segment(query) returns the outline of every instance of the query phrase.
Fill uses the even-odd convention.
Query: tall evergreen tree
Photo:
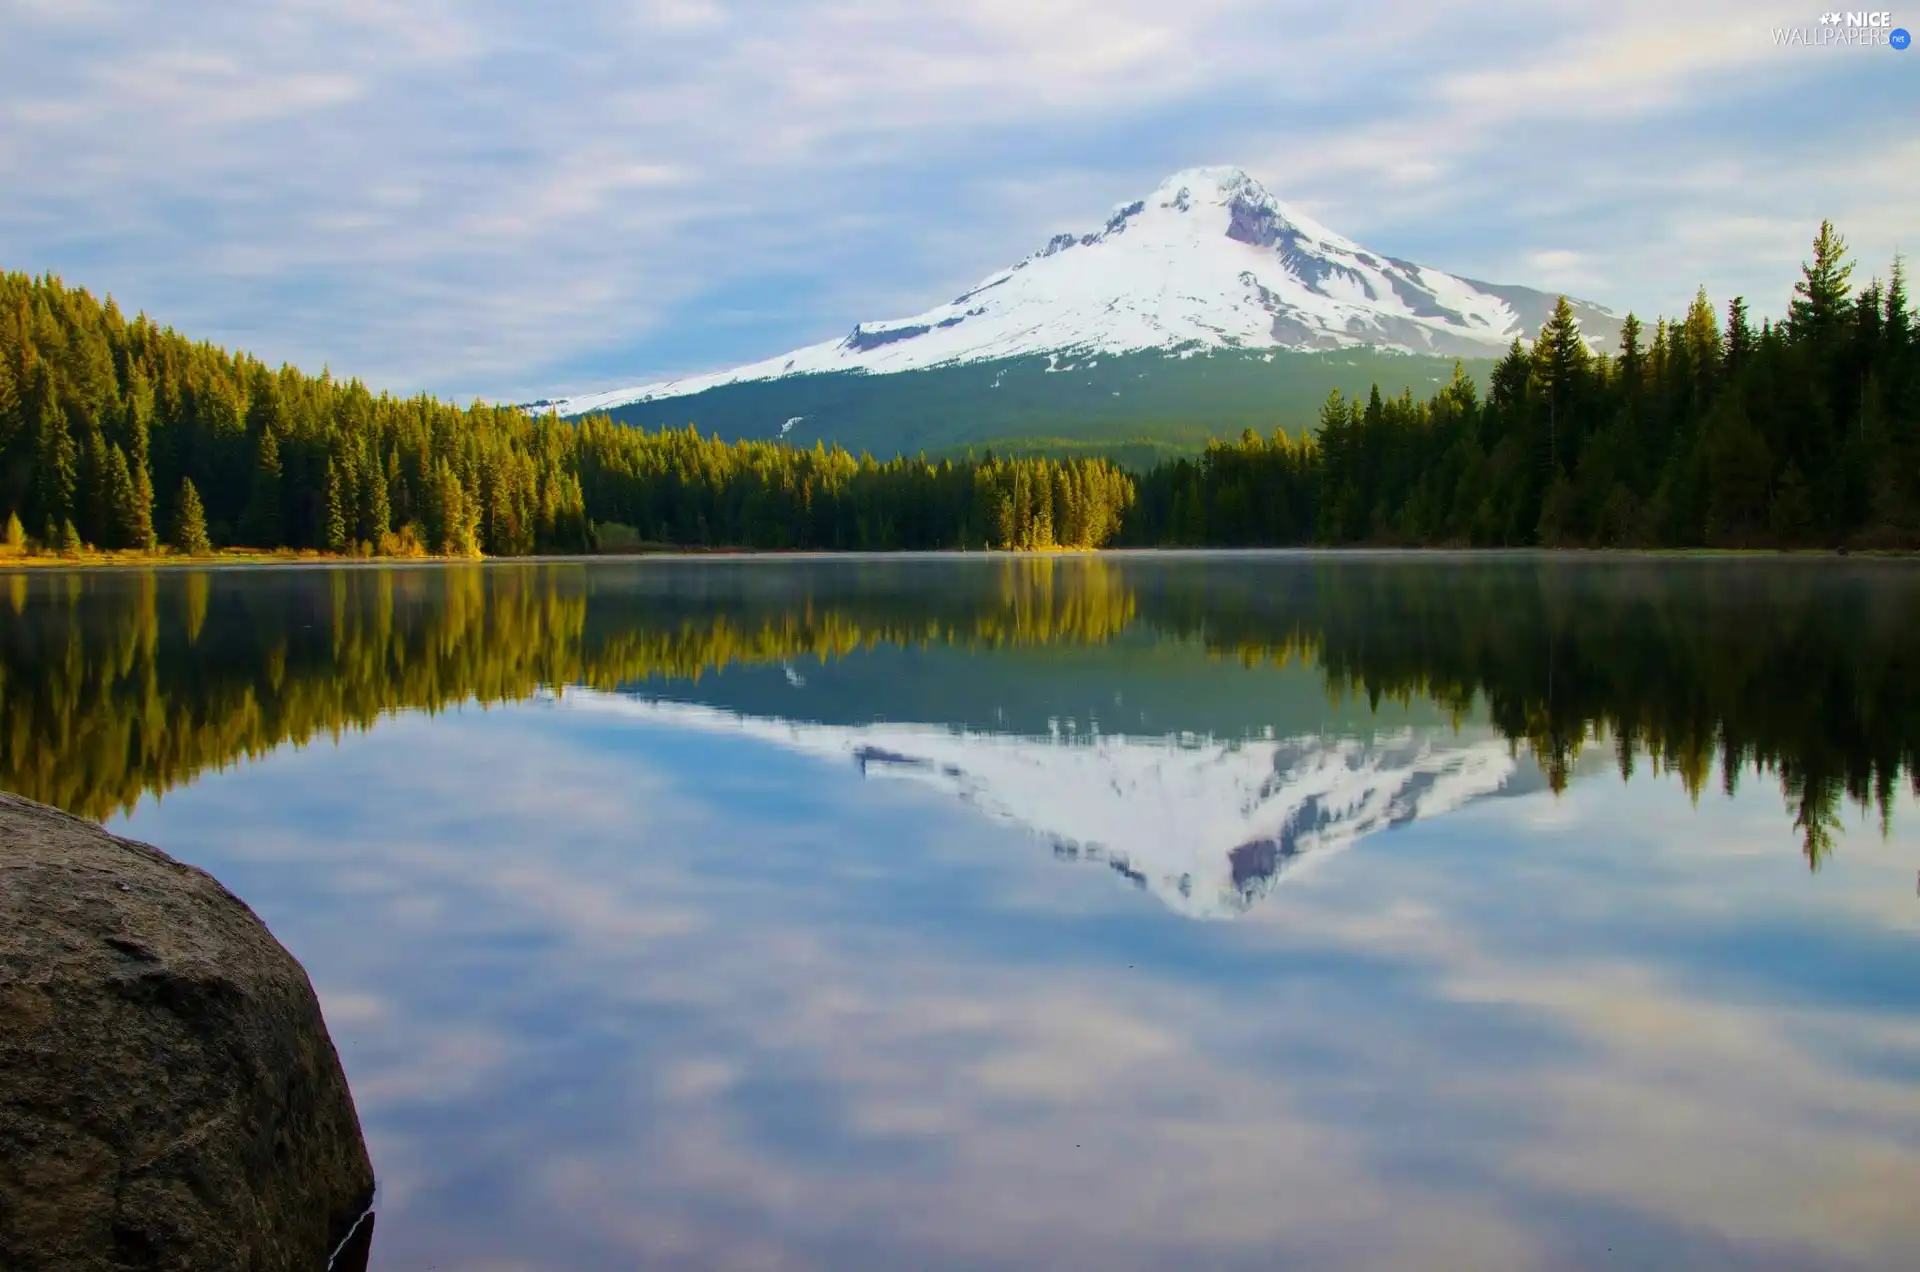
[[[108,448],[106,483],[111,521],[111,537],[103,536],[103,541],[114,548],[145,550],[151,529],[146,510],[140,506],[135,485],[125,453],[117,443]]]
[[[40,515],[55,527],[72,517],[78,481],[76,449],[65,414],[58,403],[51,374],[43,362],[36,366],[30,396],[35,431],[34,466]]]
[[[1591,353],[1581,333],[1578,321],[1567,298],[1561,295],[1536,341],[1533,353],[1534,376],[1543,389],[1549,470],[1557,473],[1561,466],[1562,436],[1570,432],[1574,421],[1573,408],[1582,391],[1591,360]]]
[[[1719,321],[1703,285],[1689,307],[1681,326],[1681,331],[1696,390],[1703,398],[1711,392],[1719,377],[1724,351]]]
[[[1747,306],[1743,296],[1735,296],[1729,301],[1726,325],[1725,344],[1726,367],[1730,375],[1738,375],[1744,368],[1753,347],[1754,335],[1749,322]]]
[[[383,540],[392,528],[388,483],[375,446],[370,438],[361,453],[361,473],[358,485],[361,497],[358,521],[358,537],[378,551]]]
[[[1829,221],[1823,221],[1813,245],[1813,259],[1803,264],[1802,278],[1795,286],[1795,297],[1789,305],[1788,325],[1795,336],[1820,341],[1834,334],[1846,308],[1853,266],[1846,261],[1847,245]]]
[[[183,479],[178,500],[172,546],[180,553],[191,556],[207,555],[212,551],[208,534],[204,506],[198,491],[191,479]]]
[[[22,427],[19,389],[13,369],[4,351],[0,349],[0,455],[7,454]]]
[[[250,545],[262,547],[278,546],[284,542],[282,490],[283,474],[277,435],[270,426],[259,432],[247,503],[241,521],[242,540]]]
[[[344,552],[349,545],[349,521],[346,503],[347,498],[338,462],[330,456],[327,461],[324,486],[321,541],[324,548],[333,552]]]
[[[1897,253],[1892,264],[1890,279],[1883,297],[1885,309],[1883,327],[1888,348],[1897,353],[1904,353],[1912,343],[1914,318],[1906,288],[1905,258]]]
[[[151,471],[150,430],[153,411],[153,393],[147,377],[137,364],[129,368],[127,377],[125,429],[129,441],[128,462],[133,488],[131,516],[128,525],[133,547],[146,551],[152,551],[158,544],[154,524],[154,489]]]

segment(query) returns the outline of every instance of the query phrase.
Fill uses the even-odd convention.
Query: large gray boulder
[[[374,1177],[345,1078],[305,971],[247,906],[204,872],[55,810],[0,792],[0,1267],[12,1272],[163,1269],[169,1272],[320,1272],[351,1231],[368,1232]]]

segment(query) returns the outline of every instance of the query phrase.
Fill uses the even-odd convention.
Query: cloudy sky
[[[537,6],[495,0],[0,1],[0,268],[56,272],[197,335],[403,391],[519,398],[732,365],[930,306],[1032,250],[1056,230],[1092,225],[1178,167],[1239,163],[1286,200],[1373,247],[1470,276],[1559,288],[1645,314],[1681,306],[1698,283],[1778,312],[1818,219],[1835,218],[1872,272],[1920,239],[1920,50],[1780,47],[1773,28],[1819,25],[1813,0],[1300,4],[1271,0],[604,0]]]

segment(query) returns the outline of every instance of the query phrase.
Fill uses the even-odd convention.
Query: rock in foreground
[[[205,873],[47,807],[0,792],[0,1179],[0,1267],[15,1272],[164,1269],[168,1272],[318,1272],[372,1201],[373,1173],[346,1081],[306,974],[248,907]]]

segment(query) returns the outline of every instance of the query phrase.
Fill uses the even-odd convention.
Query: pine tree
[[[108,447],[106,485],[111,537],[105,540],[111,547],[141,549],[145,547],[144,536],[147,530],[141,510],[137,505],[136,491],[125,453],[117,443]]]
[[[87,542],[110,548],[120,546],[115,514],[115,494],[108,446],[96,419],[89,421],[83,433],[85,439],[83,473],[81,485],[85,497],[80,500],[78,523]]]
[[[1851,264],[1846,261],[1847,245],[1829,221],[1823,221],[1813,244],[1813,260],[1803,264],[1803,277],[1795,286],[1796,298],[1790,303],[1788,321],[1791,333],[1797,338],[1823,340],[1833,334],[1845,310],[1850,293]]]
[[[20,404],[18,387],[14,373],[5,354],[6,350],[0,348],[0,454],[4,454],[11,446],[22,426],[19,410]]]
[[[150,464],[150,421],[153,409],[153,393],[145,376],[136,365],[130,373],[126,401],[126,427],[130,445],[128,460],[133,487],[132,512],[128,527],[132,547],[144,551],[153,551],[157,545],[154,523],[154,495]]]
[[[4,533],[4,548],[11,555],[20,555],[27,549],[26,536],[23,526],[16,512],[9,512]]]
[[[62,520],[57,541],[57,548],[62,554],[69,555],[77,554],[84,549],[84,543],[71,517]]]
[[[389,524],[405,525],[414,519],[411,495],[402,472],[398,447],[388,453],[385,479],[389,510]]]
[[[348,545],[348,520],[345,495],[339,464],[330,456],[326,469],[322,512],[321,543],[326,550],[337,553],[345,551]]]
[[[1574,403],[1582,393],[1591,360],[1591,352],[1581,334],[1578,321],[1567,298],[1562,294],[1540,332],[1533,351],[1533,376],[1541,384],[1547,407],[1548,472],[1558,472],[1572,453],[1572,448],[1563,445],[1563,438],[1572,431]]]
[[[183,478],[177,508],[172,546],[180,553],[190,556],[202,556],[211,553],[211,545],[208,537],[204,509],[199,493],[191,479]]]
[[[278,547],[284,543],[283,516],[283,473],[276,433],[269,427],[259,434],[247,504],[242,514],[241,535],[248,544],[264,548]]]
[[[1890,349],[1903,352],[1912,341],[1914,316],[1907,295],[1904,257],[1896,253],[1892,266],[1891,275],[1884,297],[1885,310],[1883,324],[1885,338]]]
[[[1641,340],[1644,330],[1642,323],[1631,310],[1623,321],[1621,338],[1620,367],[1630,387],[1638,388],[1638,379],[1644,365],[1644,351]]]
[[[50,371],[42,364],[37,367],[31,393],[35,431],[34,467],[41,515],[54,527],[72,516],[78,478],[76,449],[64,413],[56,401]]]
[[[1719,377],[1724,351],[1718,320],[1703,285],[1688,309],[1681,327],[1682,335],[1698,392],[1707,393]]]
[[[359,538],[372,545],[376,552],[391,529],[391,511],[387,481],[375,447],[370,440],[362,453],[361,478],[358,484],[361,496],[361,506],[359,510]]]
[[[1742,296],[1735,296],[1728,304],[1725,339],[1725,364],[1729,373],[1737,375],[1744,366],[1753,348],[1754,338],[1749,322],[1746,302]]]

